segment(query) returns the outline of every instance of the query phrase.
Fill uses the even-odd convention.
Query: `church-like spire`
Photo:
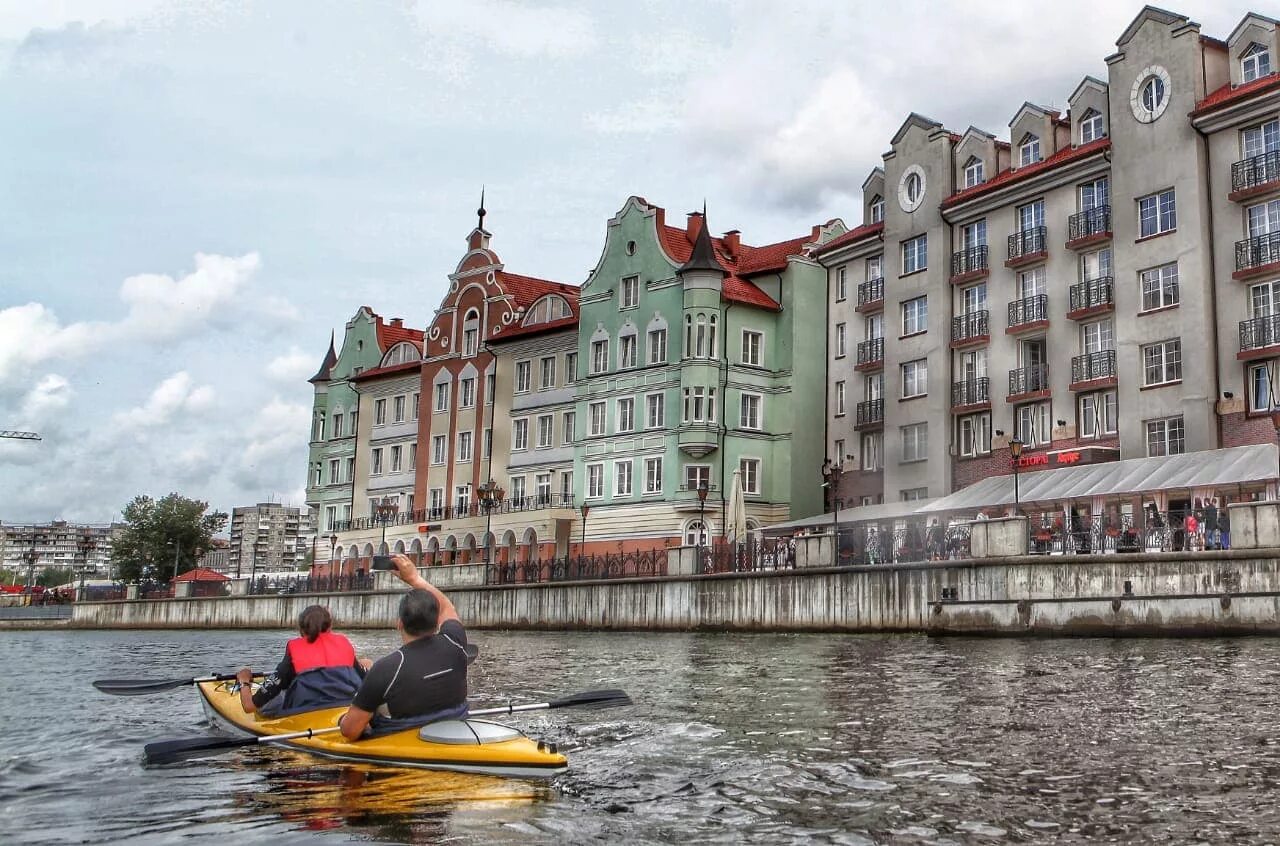
[[[485,201],[485,188],[482,184],[482,191],[480,205],[477,211],[478,219],[477,228],[482,231],[484,230],[484,217],[486,216]]]
[[[725,276],[725,271],[716,259],[707,221],[705,201],[699,227],[689,259],[678,269],[678,273],[682,274],[692,271],[713,271]]]
[[[328,350],[318,372],[308,381],[312,383],[327,381],[331,378],[332,368],[337,364],[337,356],[335,350],[335,335],[331,330],[331,338]]]

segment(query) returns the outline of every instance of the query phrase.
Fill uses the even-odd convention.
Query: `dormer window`
[[[980,159],[975,156],[969,158],[965,165],[964,172],[964,187],[967,188],[975,186],[985,181],[984,170],[984,164]]]
[[[1020,166],[1026,166],[1032,164],[1041,160],[1041,155],[1040,140],[1038,136],[1029,133],[1024,136],[1019,145]]]
[[[463,357],[471,357],[477,355],[479,348],[479,312],[473,309],[465,315],[463,327]]]
[[[1102,116],[1097,110],[1089,109],[1085,113],[1080,122],[1080,144],[1086,144],[1104,137],[1106,133]]]
[[[872,199],[870,205],[870,223],[875,223],[883,221],[884,217],[884,202],[883,197],[877,194]]]
[[[1252,43],[1241,57],[1241,77],[1244,84],[1268,75],[1271,73],[1269,49],[1259,43]]]

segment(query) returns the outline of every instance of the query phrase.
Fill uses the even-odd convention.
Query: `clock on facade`
[[[1152,123],[1163,114],[1169,103],[1171,93],[1171,82],[1169,72],[1160,65],[1151,65],[1138,73],[1131,88],[1130,107],[1136,119],[1143,123]]]

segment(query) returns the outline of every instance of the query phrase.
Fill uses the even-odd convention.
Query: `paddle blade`
[[[633,701],[626,692],[620,689],[603,689],[605,690],[588,691],[550,702],[548,707],[553,709],[557,708],[576,707],[595,709],[599,708],[620,707],[632,705]]]
[[[163,765],[191,758],[202,757],[241,747],[254,745],[259,742],[257,737],[233,738],[207,737],[198,737],[149,743],[143,748],[147,765]]]
[[[168,691],[186,685],[192,684],[193,679],[185,679],[161,680],[140,680],[118,679],[98,680],[91,682],[97,690],[107,694],[121,696],[143,695]]]
[[[467,665],[474,663],[479,654],[479,648],[476,644],[468,642],[463,648],[466,658]]]

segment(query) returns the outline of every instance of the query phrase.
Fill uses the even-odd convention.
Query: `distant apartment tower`
[[[19,525],[11,524],[0,524],[0,567],[19,573],[25,573],[30,565],[29,556],[34,552],[36,570],[59,568],[75,570],[83,567],[87,572],[105,575],[109,574],[113,535],[123,527],[119,524],[76,524],[63,521],[53,521],[48,523]]]
[[[309,550],[310,521],[306,509],[274,503],[260,503],[254,506],[233,508],[227,571],[236,575],[251,575],[256,572],[272,572],[295,569]]]

